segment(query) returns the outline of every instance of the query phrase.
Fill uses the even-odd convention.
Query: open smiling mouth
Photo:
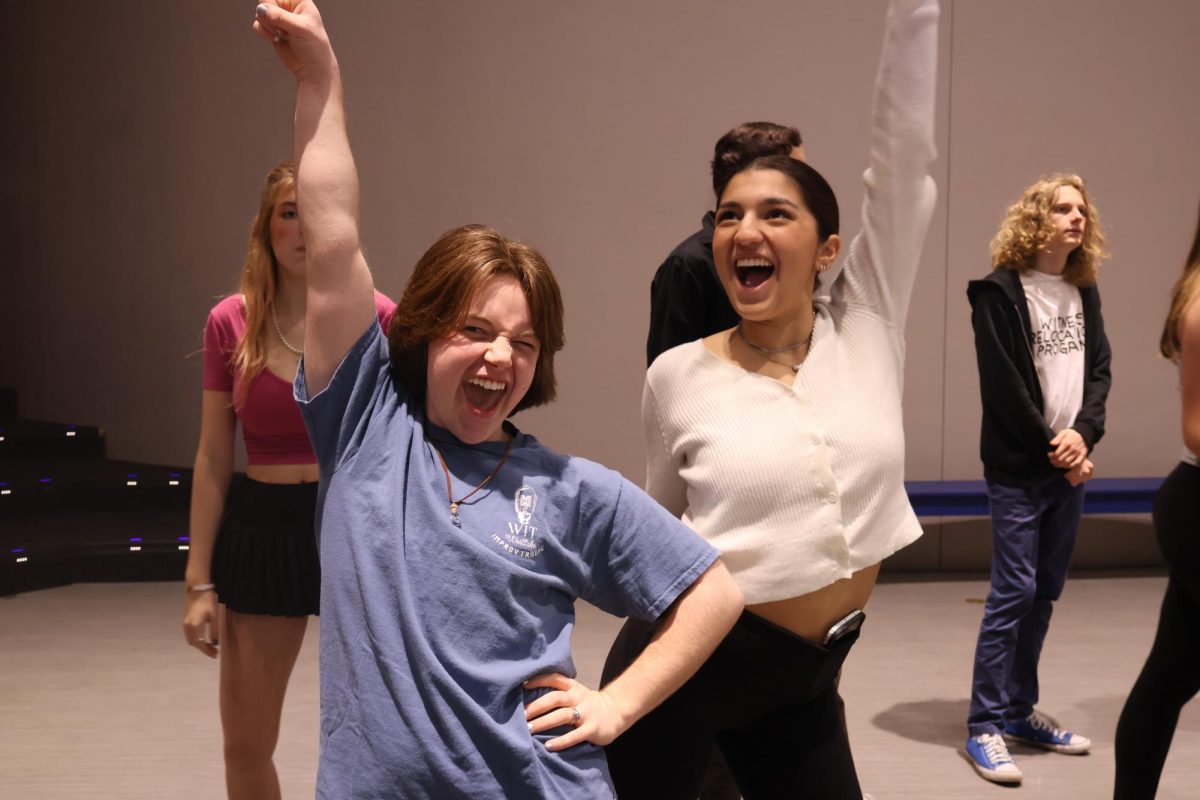
[[[735,261],[735,276],[739,285],[751,289],[757,288],[773,275],[775,267],[767,260],[762,258],[748,258]]]
[[[465,399],[471,408],[482,413],[490,413],[496,410],[505,396],[506,383],[477,377],[473,377],[462,383]]]

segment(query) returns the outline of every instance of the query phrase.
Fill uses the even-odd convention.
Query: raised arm
[[[290,0],[270,0],[257,6],[254,30],[260,37],[272,42],[276,55],[297,80],[294,138],[298,202],[307,255],[307,287],[304,374],[310,398],[326,386],[343,357],[375,317],[372,277],[362,252],[359,234],[359,182],[346,130],[340,70],[317,7],[309,0],[300,0],[289,12]]]
[[[939,6],[937,0],[891,0],[872,106],[869,166],[864,174],[865,192],[862,211],[862,229],[851,243],[843,272],[842,300],[864,304],[900,328],[904,326],[924,240],[936,202],[937,191],[929,170],[936,156],[934,137]]]

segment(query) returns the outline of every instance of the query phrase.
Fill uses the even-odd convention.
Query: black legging
[[[1140,800],[1154,798],[1181,709],[1200,689],[1200,468],[1182,462],[1170,474],[1156,497],[1153,518],[1161,550],[1171,570],[1153,647],[1123,709],[1116,732],[1116,761],[1115,800]]]
[[[857,631],[827,648],[807,641],[746,611],[701,668],[682,688],[606,747],[611,774],[620,800],[695,800],[714,744],[720,748],[745,800],[862,800],[846,730],[843,705],[835,683],[842,663],[858,635]],[[604,684],[620,673],[640,653],[655,630],[653,625],[631,621],[621,630],[606,661]]]

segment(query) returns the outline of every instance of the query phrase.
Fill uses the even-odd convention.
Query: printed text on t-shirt
[[[1049,357],[1083,351],[1085,344],[1085,331],[1083,313],[1079,312],[1070,316],[1058,316],[1047,318],[1041,322],[1040,330],[1034,331],[1034,343],[1036,355],[1040,357]]]
[[[517,521],[507,523],[508,534],[492,534],[491,539],[506,552],[512,555],[527,559],[535,559],[544,551],[544,545],[537,541],[538,528],[530,524],[537,506],[537,495],[531,487],[523,485],[514,496],[514,505]]]

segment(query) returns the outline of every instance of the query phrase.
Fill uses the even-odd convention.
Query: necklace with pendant
[[[452,523],[458,528],[462,527],[459,515],[459,508],[461,504],[485,487],[499,472],[505,463],[515,440],[515,434],[511,434],[502,456],[491,472],[478,484],[466,494],[455,501],[453,496],[450,472],[447,464],[439,449],[431,441],[430,445],[437,455],[445,475],[447,496]]]
[[[790,367],[794,373],[798,373],[801,366],[810,349],[815,327],[815,318],[814,323],[805,339],[797,343],[780,347],[763,347],[749,340],[743,329],[743,323],[739,320],[735,330],[737,334],[747,346],[767,357],[768,361]],[[789,363],[777,361],[769,356],[790,352],[802,349],[805,351],[799,362]]]

